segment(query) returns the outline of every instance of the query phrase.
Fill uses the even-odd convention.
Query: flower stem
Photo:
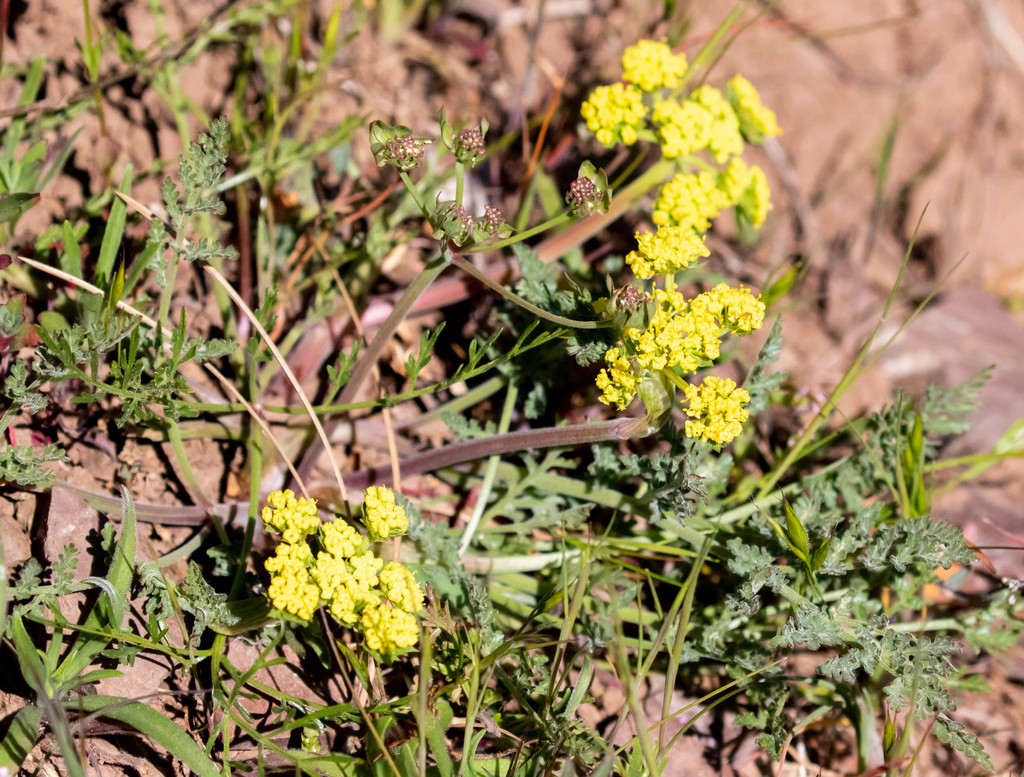
[[[468,248],[462,253],[480,253],[500,249],[523,241],[535,235],[558,226],[571,219],[571,215],[568,210],[538,225],[529,229],[515,234],[502,240]]]
[[[451,444],[402,459],[400,469],[404,477],[428,472],[483,458],[526,450],[568,446],[617,440],[638,439],[654,433],[658,429],[645,416],[621,418],[599,422],[515,431],[486,438]],[[370,485],[385,485],[391,483],[391,469],[389,465],[381,468],[372,467],[349,474],[345,479],[346,485],[356,491]]]
[[[486,506],[497,472],[500,456],[492,455],[488,461],[486,472],[478,494],[476,504],[470,520],[465,528],[460,544],[459,555],[463,557],[468,549],[485,511]],[[499,424],[499,433],[506,434],[510,424],[517,394],[517,387],[515,381],[510,381],[508,385],[505,404]]]
[[[409,193],[413,198],[425,218],[429,219],[431,214],[420,197],[420,195],[408,174],[404,171],[400,171],[399,174]]]
[[[611,321],[589,321],[566,318],[549,312],[531,303],[490,278],[469,262],[453,253],[450,258],[451,263],[513,303],[544,319],[552,322],[561,326],[579,329],[595,329],[606,328],[611,325]]]

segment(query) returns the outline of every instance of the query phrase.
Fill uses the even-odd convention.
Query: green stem
[[[451,263],[513,303],[544,319],[565,327],[580,329],[599,329],[611,326],[611,321],[587,321],[568,318],[551,313],[531,303],[490,278],[470,263],[457,254],[452,254],[450,258]]]
[[[250,437],[247,445],[250,477],[250,493],[246,526],[240,551],[237,566],[230,593],[230,600],[236,600],[242,596],[247,563],[252,547],[257,519],[257,512],[261,496],[262,450],[262,434],[258,425],[250,422]],[[255,371],[250,370],[250,391],[254,390]]]
[[[465,174],[465,165],[460,162],[455,162],[455,175],[456,185],[455,202],[456,206],[461,206],[463,201],[464,182]]]
[[[173,293],[182,246],[187,234],[191,219],[190,215],[186,215],[192,203],[190,198],[183,207],[182,220],[176,232],[174,245],[172,249],[167,270],[166,286],[161,290],[161,297],[158,318],[158,332],[167,327],[167,321],[171,299]]]
[[[492,455],[488,461],[484,478],[479,491],[473,513],[464,531],[460,545],[459,552],[460,557],[465,554],[471,542],[485,510],[487,501],[490,495],[497,472],[497,468],[500,461],[500,455]],[[499,434],[506,434],[509,428],[517,394],[517,385],[511,380],[508,385],[505,404],[499,424]]]
[[[417,189],[411,179],[405,171],[400,171],[400,176],[403,182],[406,186],[409,193],[413,198],[421,212],[423,216],[429,220],[432,215],[422,200]]]
[[[462,252],[467,254],[487,252],[504,248],[523,241],[535,235],[558,226],[572,219],[570,211],[566,211],[538,225],[529,229],[515,234],[507,238],[494,242],[467,248]]]

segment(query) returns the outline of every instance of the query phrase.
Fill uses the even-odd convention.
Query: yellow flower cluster
[[[648,40],[641,40],[636,44],[625,49],[622,60],[623,80],[635,85],[645,92],[652,92],[660,88],[674,89],[679,85],[687,67],[685,55],[674,55],[667,43]]]
[[[581,114],[599,142],[609,147],[619,142],[632,146],[638,139],[638,133],[643,127],[648,110],[643,101],[643,93],[636,86],[620,84],[597,87],[581,107]]]
[[[685,422],[685,432],[687,436],[718,444],[728,443],[741,432],[743,423],[748,419],[749,413],[745,405],[751,400],[748,392],[738,387],[731,379],[708,376],[700,385],[689,385],[684,389],[689,405],[684,412],[692,419]]]
[[[651,119],[656,126],[663,156],[671,159],[696,153],[709,145],[713,118],[710,112],[702,106],[692,101],[677,102],[666,100],[654,103]]]
[[[362,509],[364,522],[374,539],[380,540],[405,534],[408,529],[408,521],[403,508],[395,503],[395,496],[393,491],[386,487],[371,487],[366,490]]]
[[[310,620],[318,607],[324,605],[339,622],[362,629],[367,646],[383,654],[414,646],[418,642],[419,626],[415,616],[424,606],[423,593],[411,571],[399,562],[385,562],[370,550],[368,538],[341,519],[321,524],[315,500],[297,497],[289,490],[271,493],[261,516],[269,530],[282,535],[282,541],[264,566],[271,575],[268,596],[275,608],[303,620]],[[364,517],[372,539],[382,539],[401,535],[407,531],[408,523],[404,510],[395,503],[394,493],[386,487],[370,487],[364,495]],[[314,534],[318,551],[315,555],[307,539]]]
[[[782,134],[774,112],[762,104],[760,97],[753,85],[741,75],[737,75],[727,83],[726,95],[738,119],[742,133],[749,143],[760,144],[767,137]]]
[[[729,205],[729,201],[718,187],[716,174],[709,171],[704,171],[697,174],[676,174],[661,190],[655,204],[652,220],[659,227],[669,225],[695,230],[702,233],[707,231],[711,219],[717,216],[721,210]]]
[[[639,280],[665,275],[667,288],[655,288],[649,296],[629,286],[628,305],[608,304],[606,311],[620,329],[620,340],[605,352],[605,365],[596,378],[600,401],[624,410],[648,379],[687,387],[687,434],[719,445],[738,435],[747,415],[748,394],[726,378],[709,378],[698,386],[683,383],[682,377],[709,366],[719,357],[721,338],[729,332],[743,336],[762,327],[766,306],[751,291],[722,284],[689,300],[674,288],[670,276],[710,254],[703,239],[712,221],[726,208],[735,208],[738,224],[761,228],[771,207],[767,177],[761,168],[747,164],[741,157],[746,143],[758,143],[780,132],[774,112],[764,106],[751,83],[738,74],[721,90],[706,84],[683,96],[688,67],[684,56],[675,54],[665,42],[643,40],[623,52],[623,83],[596,88],[582,107],[582,115],[600,143],[608,145],[655,138],[665,159],[679,160],[680,171],[661,188],[652,212],[655,233],[636,233],[637,247],[625,259]]]
[[[732,107],[719,90],[705,84],[692,93],[691,100],[708,111],[712,119],[708,134],[707,148],[718,163],[723,163],[731,157],[743,153],[743,141],[740,131],[740,123]]]
[[[636,394],[639,381],[627,356],[624,348],[615,347],[608,350],[605,355],[605,360],[607,368],[600,371],[596,379],[596,385],[603,391],[598,400],[609,405],[614,405],[621,410],[626,408]]]
[[[671,371],[676,375],[690,374],[713,363],[719,356],[721,339],[728,331],[742,336],[757,330],[764,324],[765,304],[744,287],[735,288],[723,283],[689,300],[676,290],[654,289],[655,307],[646,328],[632,327],[623,330],[623,346],[610,349],[605,356],[606,368],[601,370],[595,382],[602,391],[599,401],[624,409],[636,394],[640,380],[645,372]],[[739,432],[745,416],[737,422],[742,404],[750,399],[741,388],[724,394],[731,404],[714,394],[689,396],[695,387],[690,386],[687,392],[691,410],[686,413],[701,420],[687,422],[686,434],[717,443],[729,442]],[[720,386],[719,379],[710,379],[712,387]]]
[[[654,234],[646,233],[636,233],[638,248],[627,255],[625,260],[639,279],[647,279],[655,275],[665,275],[672,274],[686,268],[699,258],[708,256],[710,252],[703,241],[693,230],[677,226],[663,226],[658,228]]]

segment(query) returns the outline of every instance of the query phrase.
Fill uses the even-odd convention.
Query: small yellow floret
[[[718,89],[704,84],[692,93],[691,99],[709,111],[712,117],[712,122],[708,131],[709,137],[707,147],[718,163],[724,163],[729,157],[743,153],[743,141],[740,131],[740,123],[733,108]]]
[[[635,396],[637,391],[638,379],[623,348],[613,347],[606,352],[605,357],[607,368],[600,371],[595,381],[597,386],[603,392],[598,398],[602,403],[615,406],[620,410],[625,409]]]
[[[611,146],[618,142],[628,145],[635,143],[638,137],[637,133],[642,127],[647,114],[647,108],[643,102],[643,93],[636,87],[630,84],[618,84],[597,87],[581,107],[581,114],[599,142],[606,146]]]
[[[710,133],[714,120],[711,113],[704,107],[690,100],[681,103],[670,101],[661,101],[654,104],[651,119],[658,128],[659,140],[663,156],[667,158],[674,158],[691,154],[701,150],[707,146],[710,140]]]
[[[403,564],[392,561],[385,565],[379,576],[381,589],[392,603],[402,610],[409,613],[416,613],[424,608],[424,595],[411,571]]]
[[[645,92],[651,92],[662,87],[673,89],[677,87],[687,68],[686,56],[673,54],[670,47],[666,43],[649,40],[642,40],[626,49],[622,57],[623,79],[637,86]]]
[[[370,487],[366,489],[362,509],[364,522],[370,531],[372,539],[385,539],[405,534],[408,529],[408,521],[404,509],[395,502],[395,494],[390,488],[382,487]]]
[[[710,376],[705,378],[702,384],[687,386],[685,391],[689,406],[684,410],[691,419],[685,422],[685,432],[687,436],[718,444],[726,444],[735,438],[742,430],[742,425],[750,415],[745,405],[751,400],[748,392],[739,387],[730,379]]]
[[[362,613],[361,622],[367,646],[371,649],[386,655],[401,649],[415,646],[418,642],[419,632],[417,619],[408,613],[381,602],[366,607]]]
[[[738,74],[727,83],[726,95],[736,114],[744,137],[751,143],[760,144],[767,137],[781,134],[775,113],[763,105],[757,91],[749,81]]]
[[[646,233],[635,233],[638,249],[629,253],[626,257],[626,261],[639,279],[647,279],[655,275],[673,274],[689,266],[699,258],[709,256],[710,253],[702,238],[691,229],[675,226],[661,226],[654,234]]]
[[[316,531],[321,523],[315,499],[303,497],[297,498],[291,490],[272,492],[268,497],[268,506],[263,508],[262,515],[263,522],[272,530],[281,533],[283,541],[290,544],[300,543],[306,536]]]

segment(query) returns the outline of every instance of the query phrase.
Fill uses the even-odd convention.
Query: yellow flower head
[[[366,643],[369,648],[385,655],[392,653],[400,649],[412,647],[418,643],[419,629],[417,619],[412,615],[382,602],[367,606],[362,612],[361,623]]]
[[[372,539],[385,539],[405,534],[408,529],[408,522],[404,509],[395,503],[395,493],[389,488],[381,486],[367,488],[364,495],[364,500],[362,508],[364,522],[370,532]]]
[[[332,600],[336,590],[344,586],[347,580],[351,575],[344,559],[321,551],[317,556],[316,561],[311,570],[312,577],[321,590],[322,598],[326,600]]]
[[[691,309],[700,309],[713,316],[721,327],[741,336],[749,334],[761,328],[764,320],[765,306],[758,296],[753,295],[750,290],[742,286],[734,288],[725,283],[720,283],[710,291],[702,293],[691,301]]]
[[[749,418],[749,413],[745,405],[751,400],[748,392],[739,387],[731,379],[709,376],[699,385],[688,385],[685,391],[689,405],[684,412],[692,419],[685,422],[685,432],[687,436],[718,444],[726,444],[735,438],[742,430],[742,425]]]
[[[709,256],[709,252],[703,240],[691,229],[675,226],[663,226],[658,228],[654,234],[646,233],[636,233],[638,249],[629,253],[626,257],[626,261],[639,279],[647,279],[655,275],[664,275],[673,274],[689,266],[699,258]]]
[[[751,169],[741,157],[737,156],[731,159],[727,167],[717,175],[716,182],[717,187],[722,193],[725,200],[731,205],[736,205],[750,183],[751,177]]]
[[[749,143],[760,144],[767,137],[781,134],[775,113],[763,105],[757,91],[749,81],[740,75],[737,75],[727,83],[726,95],[736,114],[743,135]]]
[[[377,576],[384,564],[383,560],[375,556],[371,550],[363,554],[352,558],[348,560],[352,575],[359,585],[367,590],[376,586],[378,582]]]
[[[424,595],[411,571],[403,564],[392,561],[385,565],[379,576],[381,589],[391,602],[401,610],[410,613],[416,613],[424,608]]]
[[[623,348],[613,347],[606,352],[605,357],[607,368],[601,370],[596,379],[596,384],[603,392],[598,398],[602,403],[615,406],[620,410],[625,409],[636,395],[638,383],[638,379]]]
[[[313,560],[312,553],[306,541],[293,544],[281,542],[276,549],[275,555],[267,559],[264,567],[273,574],[280,571],[290,564],[297,564],[304,567],[309,566]]]
[[[711,129],[714,123],[713,115],[703,106],[688,99],[681,103],[666,100],[654,103],[651,119],[658,128],[658,134],[663,156],[667,158],[674,158],[691,154],[701,150],[707,146],[711,139]]]
[[[642,40],[626,49],[622,57],[623,79],[635,85],[645,92],[651,92],[662,87],[673,89],[677,87],[687,68],[685,55],[674,55],[667,43],[648,40]]]
[[[651,220],[659,227],[669,225],[692,229],[702,233],[708,229],[711,219],[717,216],[723,207],[727,207],[729,203],[722,191],[717,188],[717,179],[715,174],[709,171],[705,171],[698,174],[678,174],[661,188]]]
[[[352,526],[340,518],[337,518],[333,521],[323,524],[321,531],[321,541],[327,552],[339,558],[348,558],[357,554],[363,549],[366,543],[362,535]]]
[[[643,93],[636,87],[631,84],[617,84],[597,87],[581,107],[581,115],[599,142],[606,146],[611,146],[618,142],[628,145],[634,144],[638,137],[638,132],[642,127],[647,114],[647,108],[643,102]]]
[[[637,363],[640,367],[654,371],[658,371],[677,366],[685,372],[693,372],[717,358],[719,354],[721,331],[712,313],[703,306],[690,304],[681,292],[656,289],[654,293],[657,306],[646,329],[625,329],[624,336],[633,347]]]
[[[291,490],[278,490],[268,495],[268,505],[262,510],[262,519],[268,528],[275,532],[282,534],[283,541],[290,544],[297,544],[321,525],[315,499],[303,497],[297,498]]]
[[[373,590],[363,588],[353,576],[349,575],[342,579],[341,583],[333,592],[329,607],[330,613],[340,622],[350,626],[358,625],[360,618],[360,613],[368,606],[375,604],[378,600],[378,596]]]
[[[284,611],[304,620],[309,620],[321,602],[320,588],[309,581],[309,573],[305,566],[297,562],[287,562],[273,575],[268,591],[268,596],[276,609]]]
[[[707,147],[718,163],[724,163],[729,157],[743,153],[743,141],[740,130],[740,123],[733,108],[718,89],[704,84],[691,94],[691,100],[708,110],[712,117],[712,122],[708,131],[709,137]]]

